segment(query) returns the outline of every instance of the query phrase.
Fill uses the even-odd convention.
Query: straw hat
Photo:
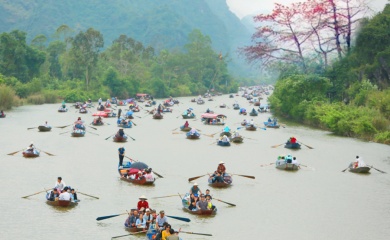
[[[192,185],[194,186],[198,186],[198,184],[196,182]]]
[[[221,160],[219,164],[224,164],[223,160],[222,162]]]
[[[139,197],[139,199],[143,199],[147,200],[146,196],[144,195],[143,195]]]

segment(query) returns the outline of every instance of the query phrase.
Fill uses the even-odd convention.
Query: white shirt
[[[59,200],[63,200],[70,201],[71,197],[70,193],[66,192],[62,193],[59,195]]]
[[[252,119],[250,122],[251,125],[254,125],[254,121]]]
[[[55,188],[62,190],[66,185],[66,183],[65,182],[61,180],[60,184],[58,181],[55,183],[54,189]]]

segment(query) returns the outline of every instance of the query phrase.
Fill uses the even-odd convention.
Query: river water
[[[198,117],[208,108],[228,116],[226,123],[231,127],[238,127],[244,116],[239,116],[238,111],[232,109],[232,103],[237,100],[240,105],[251,109],[246,99],[239,97],[232,99],[225,95],[202,105],[191,103],[189,98],[179,98],[181,103],[173,107],[173,113],[166,113],[163,120],[154,120],[142,110],[133,121],[138,125],[124,131],[136,140],[125,143],[126,155],[146,163],[165,178],[157,179],[153,187],[136,186],[120,180],[117,171],[117,150],[122,144],[103,139],[117,132],[116,118],[104,119],[112,125],[98,127],[97,131],[90,128],[84,138],[71,138],[70,133],[60,134],[69,131],[70,127],[64,129],[54,128],[51,132],[41,133],[37,129],[25,130],[29,127],[35,127],[47,121],[54,126],[70,125],[79,116],[88,123],[94,118],[89,114],[78,114],[72,106],[67,113],[57,113],[58,104],[48,104],[36,106],[23,106],[6,113],[8,118],[0,119],[1,144],[0,149],[1,162],[0,175],[0,211],[1,215],[0,228],[3,239],[109,239],[114,236],[126,234],[123,224],[125,215],[97,222],[95,217],[122,213],[136,205],[139,196],[146,195],[152,208],[165,210],[167,215],[186,217],[191,219],[190,223],[169,219],[173,228],[192,232],[213,234],[213,237],[185,234],[180,234],[183,239],[322,239],[388,239],[390,232],[390,176],[371,169],[371,174],[361,175],[342,171],[359,154],[367,163],[377,168],[390,173],[390,146],[365,142],[351,138],[337,137],[326,131],[315,130],[303,126],[287,124],[285,128],[250,131],[241,130],[245,143],[225,148],[215,145],[215,139],[202,135],[200,140],[187,140],[184,133],[172,134],[173,130],[185,122],[180,116],[186,108],[193,107]],[[234,208],[221,202],[213,201],[219,210],[215,217],[197,217],[184,212],[178,196],[159,199],[150,198],[187,192],[192,185],[187,179],[214,171],[222,159],[226,164],[227,172],[255,176],[256,180],[234,176],[233,186],[227,189],[210,189],[213,197],[238,205]],[[79,194],[80,204],[72,209],[60,209],[46,205],[44,192],[26,199],[21,197],[52,187],[59,175],[67,183],[81,192],[100,197],[99,200]],[[259,165],[272,163],[278,155],[292,152],[281,146],[277,148],[270,147],[282,143],[292,136],[315,149],[304,147],[292,153],[303,164],[307,166],[296,172],[287,172],[276,169],[272,166],[263,167]],[[43,153],[36,159],[23,159],[21,152],[9,157],[7,154],[27,147],[32,140],[38,149],[57,155],[52,157]],[[199,120],[189,120],[190,125],[199,128],[204,135],[219,132],[223,127],[203,125]],[[252,118],[260,125],[270,117],[268,112]],[[207,187],[207,176],[196,180],[203,192]],[[144,239],[144,236],[131,236],[120,239]],[[217,106],[225,102],[231,109],[222,109]]]

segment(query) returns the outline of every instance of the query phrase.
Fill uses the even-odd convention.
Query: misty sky
[[[229,6],[231,11],[235,13],[239,18],[252,14],[259,13],[270,13],[273,8],[274,1],[283,4],[288,4],[292,2],[298,2],[303,0],[226,0]],[[370,7],[375,11],[381,11],[385,5],[389,1],[385,0],[368,0],[370,3]]]

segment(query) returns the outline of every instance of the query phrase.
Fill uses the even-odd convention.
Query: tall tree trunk
[[[340,28],[338,20],[337,12],[337,8],[335,3],[334,0],[329,0],[330,3],[332,7],[332,11],[333,17],[332,15],[333,21],[333,28],[335,36],[336,46],[338,54],[339,59],[343,58],[342,57],[342,51],[340,39]]]

